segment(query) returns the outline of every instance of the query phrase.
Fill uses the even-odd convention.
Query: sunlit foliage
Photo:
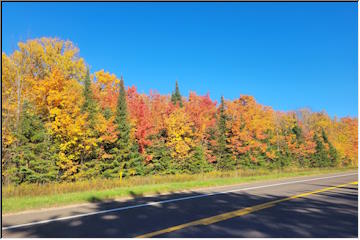
[[[182,96],[177,80],[172,94],[162,95],[152,90],[148,95],[138,93],[135,86],[127,87],[123,78],[102,70],[91,73],[84,60],[79,55],[79,50],[73,43],[54,38],[41,38],[18,43],[18,49],[10,55],[2,54],[2,184],[15,183],[44,183],[52,181],[76,181],[80,179],[105,178],[119,178],[136,175],[187,173],[197,173],[209,171],[213,169],[226,170],[245,168],[284,168],[289,166],[304,167],[326,167],[357,166],[358,152],[358,131],[357,118],[331,118],[324,112],[312,112],[308,109],[286,112],[275,111],[270,107],[258,103],[252,96],[242,95],[238,98],[230,101],[222,98],[219,104],[211,99],[209,94],[202,97],[191,91],[188,97]]]

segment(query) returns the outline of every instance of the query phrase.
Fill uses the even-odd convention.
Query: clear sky
[[[163,94],[171,93],[178,78],[181,93],[186,97],[191,89],[201,95],[209,92],[212,99],[219,101],[221,94],[227,99],[236,99],[242,94],[253,95],[260,103],[271,106],[276,110],[293,110],[303,107],[308,107],[315,111],[325,110],[332,116],[358,116],[358,63],[357,2],[342,3],[195,3],[59,3],[2,3],[3,11],[2,51],[8,54],[17,49],[17,42],[32,38],[45,37],[56,37],[74,42],[80,49],[80,54],[90,66],[91,72],[103,69],[119,76],[123,74],[126,85],[135,85],[141,93],[148,93],[151,88]]]

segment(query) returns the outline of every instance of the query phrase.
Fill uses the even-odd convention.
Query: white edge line
[[[22,224],[5,227],[2,227],[2,230],[14,229],[17,228],[54,222],[55,221],[59,221],[71,219],[100,214],[119,211],[135,208],[161,204],[166,203],[186,200],[211,196],[216,195],[229,193],[249,190],[285,185],[303,182],[313,181],[318,180],[348,176],[356,175],[359,173],[354,173],[350,174],[345,174],[333,176],[317,178],[301,180],[292,181],[266,185],[237,189],[230,190],[221,192],[216,192],[186,197],[171,199],[161,201],[151,202],[146,203],[137,205],[128,206],[105,210],[93,212],[81,214],[58,218],[33,222]]]

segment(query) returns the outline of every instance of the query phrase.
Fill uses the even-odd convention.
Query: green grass
[[[298,176],[310,175],[343,171],[353,170],[357,168],[325,169],[295,169],[293,168],[281,171],[257,170],[241,170],[229,172],[213,172],[197,175],[186,175],[186,174],[166,176],[158,176],[136,177],[125,179],[121,182],[118,180],[109,180],[99,179],[81,182],[69,183],[55,183],[43,185],[38,185],[32,184],[16,186],[3,186],[3,190],[2,209],[3,213],[10,213],[33,209],[61,206],[72,204],[107,200],[122,197],[134,197],[146,195],[163,193],[201,188],[206,187],[227,185],[254,181],[259,180],[275,179]]]

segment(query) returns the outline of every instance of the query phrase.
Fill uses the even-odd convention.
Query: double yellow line
[[[319,193],[332,190],[333,189],[340,188],[349,185],[356,185],[359,183],[358,182],[352,182],[331,187],[325,188],[310,192],[303,193],[282,199],[278,200],[271,201],[266,203],[253,206],[233,211],[218,215],[206,218],[201,219],[187,223],[152,232],[135,237],[138,238],[148,238],[167,233],[175,231],[189,227],[199,225],[207,225],[222,221],[236,217],[242,216],[253,212],[272,207],[279,203],[291,200],[293,199],[305,197],[310,195]]]

